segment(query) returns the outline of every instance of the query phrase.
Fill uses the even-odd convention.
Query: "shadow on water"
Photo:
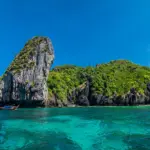
[[[31,150],[35,149],[40,150],[46,149],[49,150],[47,149],[54,150],[58,149],[63,150],[82,150],[80,146],[76,143],[74,142],[70,139],[63,133],[56,133],[52,132],[54,133],[50,133],[43,138],[48,140],[42,141],[43,140],[39,141],[35,141],[35,142],[34,146],[32,143],[31,148]],[[30,146],[27,146],[27,148],[22,148],[22,150],[30,150]]]
[[[131,134],[133,135],[128,135],[124,137],[124,141],[128,146],[129,147],[128,150],[150,150],[150,133],[149,135],[137,134]]]
[[[33,133],[26,131],[21,131],[20,133],[20,137],[24,136],[24,138],[19,140],[18,141],[17,145],[14,145],[15,149],[16,150],[82,150],[82,149],[78,144],[74,142],[70,139],[68,138],[66,134],[59,132],[60,133],[51,132]],[[8,150],[13,150],[12,145],[8,145],[12,143],[11,139],[8,144],[7,142],[7,147],[5,144],[1,146],[3,148],[1,149],[0,147],[0,150],[5,150],[5,147]],[[23,146],[19,145],[22,144]]]

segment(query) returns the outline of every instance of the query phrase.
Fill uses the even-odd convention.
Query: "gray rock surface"
[[[130,92],[126,93],[127,94],[117,96],[115,93],[110,97],[106,96],[102,94],[96,94],[92,91],[89,89],[91,89],[90,85],[91,86],[90,80],[89,80],[84,84],[80,86],[82,87],[79,87],[73,91],[71,95],[68,95],[68,102],[73,105],[75,101],[76,106],[77,105],[84,106],[120,106],[124,106],[141,105],[150,104],[150,83],[147,84],[147,87],[144,94],[141,94],[137,92],[134,88],[131,88]]]
[[[27,42],[24,48],[20,53],[21,54],[17,55],[15,59],[7,70],[0,84],[0,99],[5,102],[6,101],[10,101],[15,100],[19,101],[32,100],[38,100],[42,101],[48,99],[48,93],[47,80],[50,68],[53,62],[54,58],[54,54],[53,47],[51,42],[48,38],[44,37],[34,37],[34,38]]]
[[[4,85],[3,79],[1,82],[0,80],[0,101],[2,101],[2,92]]]

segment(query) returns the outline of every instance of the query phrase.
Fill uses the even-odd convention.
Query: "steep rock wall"
[[[17,56],[5,73],[1,82],[0,87],[0,97],[3,102],[15,100],[15,101],[36,100],[41,100],[39,101],[47,100],[48,98],[47,77],[48,79],[49,70],[53,62],[54,58],[54,53],[52,43],[48,38],[44,37],[34,37],[34,38],[28,41],[25,45],[25,46]]]

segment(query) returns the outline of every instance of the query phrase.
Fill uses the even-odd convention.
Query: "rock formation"
[[[80,106],[124,106],[141,105],[150,104],[150,83],[147,84],[147,89],[145,90],[145,94],[141,94],[137,92],[134,88],[131,88],[129,93],[122,95],[118,95],[120,96],[115,95],[115,94],[112,96],[111,97],[100,94],[94,94],[93,91],[89,90],[91,89],[90,84],[91,86],[90,81],[87,81],[85,84],[85,86],[81,85],[81,87],[74,90],[71,95],[68,96],[68,102],[69,106],[71,101],[71,104],[74,104]],[[74,102],[76,103],[73,103]]]
[[[95,67],[88,67],[84,68],[70,65],[59,66],[50,71],[49,71],[54,59],[54,54],[53,47],[51,42],[48,38],[44,37],[34,37],[33,39],[29,40],[19,54],[17,55],[0,80],[0,104],[6,104],[8,103],[13,104],[17,103],[24,107],[49,106],[61,107],[66,106],[91,106],[118,105],[116,106],[125,105],[129,105],[150,104],[150,68],[137,65],[125,60],[111,61],[110,63],[98,65]]]
[[[48,98],[48,93],[47,80],[50,68],[53,62],[54,58],[54,54],[53,47],[51,42],[48,38],[44,37],[34,37],[34,38],[30,40],[26,43],[24,48],[21,51],[16,57],[5,73],[0,84],[0,95],[1,101],[5,102],[16,101],[33,101],[31,100],[40,101],[47,100]]]

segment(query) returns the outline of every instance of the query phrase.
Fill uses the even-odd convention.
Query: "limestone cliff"
[[[54,59],[54,54],[53,47],[51,42],[48,38],[44,37],[35,37],[26,43],[24,47],[11,64],[6,71],[2,78],[0,78],[0,105],[6,104],[8,102],[12,104],[20,104],[24,107],[51,106],[61,107],[64,106],[83,106],[120,105],[129,105],[150,104],[150,68],[138,65],[126,60],[118,60],[109,62],[109,63],[98,65],[91,67],[79,67],[72,65],[57,66],[53,70],[49,71]]]
[[[1,82],[0,89],[0,97],[3,102],[15,100],[19,101],[32,100],[38,100],[42,101],[48,99],[48,94],[47,79],[51,65],[52,65],[54,58],[54,54],[53,47],[51,42],[48,38],[44,37],[34,37],[33,39],[29,40],[21,51],[16,57],[5,73]]]

